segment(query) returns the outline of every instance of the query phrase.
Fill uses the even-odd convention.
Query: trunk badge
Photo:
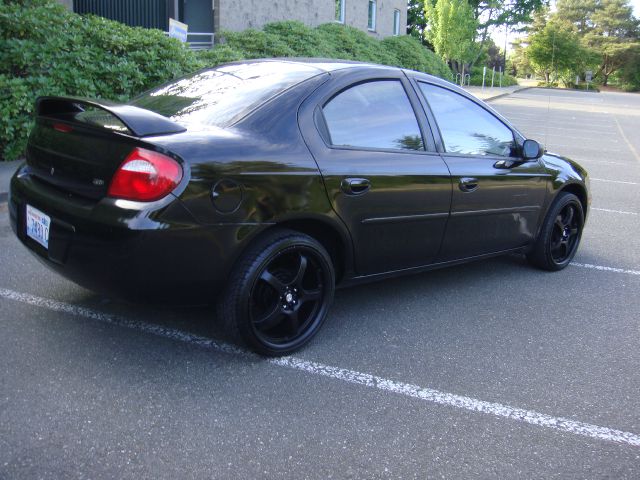
[[[93,185],[98,186],[103,186],[105,182],[104,181],[103,179],[95,178],[92,181]]]
[[[51,167],[50,173],[53,177],[55,170],[55,168],[53,167]]]

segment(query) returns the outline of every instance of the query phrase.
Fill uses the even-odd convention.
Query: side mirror
[[[531,139],[528,139],[524,141],[522,148],[523,158],[527,160],[537,159],[543,155],[544,151],[543,147],[536,141]]]

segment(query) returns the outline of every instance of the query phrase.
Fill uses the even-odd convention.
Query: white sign
[[[169,22],[169,37],[178,39],[183,42],[187,42],[188,25],[184,23],[178,21],[170,17]]]
[[[586,71],[585,74],[585,78],[586,82],[591,82],[592,80],[593,72],[591,71]]]

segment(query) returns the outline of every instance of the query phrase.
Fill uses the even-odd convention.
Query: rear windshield
[[[209,70],[199,72],[189,77],[185,77],[147,92],[132,100],[132,105],[150,110],[177,121],[187,123],[197,123],[222,127],[230,125],[270,98],[290,87],[320,73],[319,69],[308,65],[284,62],[251,62],[224,66]]]

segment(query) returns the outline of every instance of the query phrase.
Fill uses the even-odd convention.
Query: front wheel
[[[251,247],[243,256],[233,272],[225,293],[218,303],[218,315],[228,333],[243,342],[256,352],[264,355],[275,356],[288,354],[302,347],[317,333],[324,321],[333,299],[335,276],[330,256],[321,244],[309,236],[289,230],[274,230]]]
[[[561,270],[569,264],[575,255],[579,245],[584,224],[584,214],[582,205],[578,197],[573,194],[566,192],[559,195],[550,208],[538,237],[531,252],[527,256],[528,260],[534,265],[542,269],[553,271]]]

